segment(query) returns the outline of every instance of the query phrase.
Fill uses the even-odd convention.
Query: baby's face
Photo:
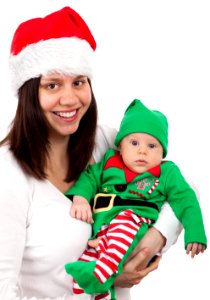
[[[125,165],[132,171],[140,174],[160,164],[162,160],[163,154],[163,150],[162,146],[158,140],[154,137],[148,134],[144,133],[132,133],[123,138],[119,146],[121,155],[122,155],[122,159]]]

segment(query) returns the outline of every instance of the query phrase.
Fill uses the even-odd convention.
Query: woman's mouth
[[[67,112],[52,112],[55,114],[60,117],[65,118],[71,118],[75,116],[77,112],[77,110],[73,110],[75,111]]]

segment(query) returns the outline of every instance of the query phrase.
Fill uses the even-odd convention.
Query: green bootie
[[[88,294],[100,294],[109,291],[116,277],[116,274],[114,274],[108,278],[108,279],[105,283],[101,284],[100,282],[94,274],[94,270],[96,265],[96,261],[86,262],[81,261],[77,261],[75,262],[66,264],[65,266],[66,272],[72,276],[76,281],[81,288]]]

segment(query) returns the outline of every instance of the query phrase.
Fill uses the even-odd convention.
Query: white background
[[[148,107],[162,111],[167,115],[169,123],[169,152],[167,158],[176,162],[180,167],[184,175],[191,179],[198,188],[207,234],[210,239],[210,224],[210,145],[209,141],[210,119],[209,111],[210,85],[210,0],[178,0],[174,1],[166,0],[82,0],[63,1],[41,0],[32,1],[22,0],[6,0],[7,5],[2,6],[0,12],[0,89],[1,93],[0,106],[0,139],[4,136],[15,112],[16,100],[11,92],[7,67],[11,39],[16,26],[22,21],[32,17],[43,16],[66,5],[70,5],[82,15],[89,25],[94,35],[98,45],[95,55],[95,68],[93,84],[96,98],[98,102],[100,122],[114,127],[118,127],[124,111],[129,103],[135,98],[141,99]],[[187,299],[196,300],[201,297],[210,300],[210,261],[209,250],[193,259],[186,255],[183,246],[183,234],[178,241],[163,257],[157,271],[153,272],[132,290],[132,300],[146,300],[160,299],[164,300]]]

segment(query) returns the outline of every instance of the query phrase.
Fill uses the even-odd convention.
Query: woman
[[[32,19],[21,24],[17,29],[14,35],[11,47],[10,63],[13,87],[18,96],[18,104],[15,117],[8,134],[0,144],[0,180],[1,184],[0,211],[0,299],[40,299],[73,299],[72,288],[72,277],[65,273],[64,266],[66,262],[76,261],[85,248],[88,239],[91,233],[90,225],[70,217],[69,212],[71,203],[64,195],[90,161],[99,161],[107,148],[112,146],[116,132],[110,129],[96,126],[97,122],[97,108],[91,85],[92,72],[91,67],[91,57],[96,47],[95,41],[88,27],[82,18],[71,8],[66,7],[43,18]],[[159,258],[146,268],[145,262],[156,253],[162,249],[166,241],[168,246],[175,241],[179,224],[173,214],[165,206],[155,228],[151,229],[134,252],[134,257],[125,265],[124,272],[115,281],[118,300],[129,299],[129,289],[121,289],[139,283],[141,279],[158,266]],[[83,295],[77,299],[90,299],[90,295]],[[171,233],[167,234],[169,228]]]

